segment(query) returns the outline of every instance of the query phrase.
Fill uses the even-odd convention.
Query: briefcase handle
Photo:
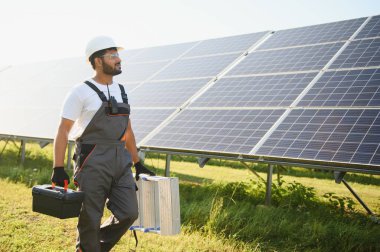
[[[67,192],[68,186],[68,180],[64,180],[64,191]],[[56,185],[53,181],[52,184],[52,189],[54,189]]]

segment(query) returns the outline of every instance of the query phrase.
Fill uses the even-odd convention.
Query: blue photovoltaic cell
[[[197,110],[189,109],[184,111],[162,129],[151,139],[143,146],[159,147],[190,150],[230,153],[249,153],[254,146],[283,113],[285,110]]]
[[[166,81],[150,82],[144,83],[132,92],[130,96],[130,102],[131,106],[146,107],[178,107],[180,106],[204,86],[210,79],[206,78],[206,79],[177,80],[171,81]]]
[[[360,40],[352,41],[332,64],[329,69],[350,68],[363,67],[380,66],[380,38],[376,39]]]
[[[289,106],[313,79],[317,73],[288,74],[259,76],[241,77],[227,77],[219,80],[201,96],[190,105],[193,107],[260,107],[283,106]]]
[[[174,59],[182,55],[183,54],[193,46],[197,43],[195,42],[190,42],[188,43],[177,44],[148,48],[146,48],[143,52],[132,58],[133,63],[134,62],[145,62],[150,61],[169,60]]]
[[[363,70],[337,71],[325,72],[307,93],[297,105],[298,106],[376,106],[380,106],[380,69],[365,69]]]
[[[298,109],[292,111],[268,138],[255,154],[259,155],[272,156],[288,158],[294,158],[308,160],[315,160],[332,162],[362,164],[367,165],[380,165],[380,110],[378,109],[304,109]]]
[[[366,38],[379,37],[380,35],[380,14],[379,16],[375,16],[371,18],[371,19],[364,27],[355,38],[356,39]]]
[[[122,61],[122,69],[123,73],[119,76],[117,76],[117,78],[121,83],[134,82],[143,81],[149,78],[162,69],[170,62],[168,61],[156,61],[158,62],[140,63],[123,63]]]
[[[362,18],[358,19],[348,20],[331,23],[310,26],[279,31],[275,32],[272,36],[259,47],[258,50],[265,49],[286,47],[302,45],[322,43],[340,41],[347,40],[351,37],[364,21],[367,18]]]
[[[137,143],[141,141],[144,138],[158,126],[173,113],[176,109],[144,109],[132,107],[131,110],[131,123],[135,137]]]
[[[258,33],[254,33],[235,36],[226,37],[206,40],[203,41],[188,52],[184,57],[202,56],[207,55],[225,53],[239,52],[243,52],[247,50],[254,44],[259,41],[259,39],[263,37],[267,32],[260,32]]]
[[[276,73],[292,71],[300,71],[321,70],[343,45],[343,43],[333,43],[331,44],[318,45],[303,47],[264,51],[259,51],[251,53],[241,62],[230,71],[227,75],[244,75],[266,73]]]
[[[235,60],[240,54],[227,54],[229,55],[206,56],[205,57],[187,58],[178,60],[169,66],[164,70],[152,79],[154,80],[174,79],[185,78],[191,78],[210,77],[214,77]]]

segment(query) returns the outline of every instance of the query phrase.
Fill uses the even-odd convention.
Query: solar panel
[[[358,19],[348,20],[330,23],[310,26],[292,29],[277,31],[264,43],[259,47],[259,50],[263,49],[278,48],[302,45],[322,43],[330,42],[341,41],[349,39],[365,20],[367,18],[362,18]]]
[[[183,56],[186,57],[201,56],[215,54],[237,52],[243,52],[247,50],[254,44],[260,40],[268,32],[261,32],[257,33],[254,33],[235,36],[232,36],[220,38],[205,40],[203,41],[188,52]]]
[[[282,114],[285,110],[202,110],[186,109],[167,125],[163,128],[151,139],[144,143],[144,146],[151,146],[178,149],[231,153],[248,153],[253,147],[273,124]]]
[[[226,75],[244,75],[266,73],[275,73],[295,71],[303,71],[318,70],[322,69],[335,54],[342,47],[343,43],[334,43],[332,44],[316,45],[304,47],[283,49],[264,51],[257,51],[250,54],[241,62]]]
[[[134,82],[143,81],[147,79],[165,67],[169,62],[170,61],[155,61],[157,62],[139,63],[122,63],[122,68],[123,74],[117,77],[117,81],[118,80],[122,83]]]
[[[297,158],[305,160],[314,160],[343,163],[365,164],[380,165],[380,109],[297,109],[290,112],[290,113],[265,142],[255,155],[273,156],[291,158]]]
[[[69,88],[86,80],[94,76],[95,74],[90,64],[86,62],[83,58],[72,58],[60,60],[56,66],[52,69],[46,70],[42,73],[39,74],[32,79],[31,80],[29,75],[27,78],[34,82],[45,86],[54,87],[67,87]]]
[[[60,118],[59,117],[59,109],[44,107],[46,108],[37,108],[33,106],[26,109],[24,103],[24,107],[18,106],[15,107],[11,110],[4,106],[0,108],[0,113],[3,118],[12,118],[12,120],[1,120],[1,130],[0,134],[12,135],[19,136],[31,137],[30,132],[33,131],[33,135],[32,137],[49,139],[56,134]],[[45,125],[49,125],[49,127],[45,127]],[[15,117],[14,115],[18,115]]]
[[[169,66],[164,70],[152,79],[154,80],[158,80],[182,78],[191,78],[210,77],[214,77],[235,60],[241,54],[229,54],[227,55],[220,55],[203,57],[189,58],[180,59],[174,63]]]
[[[356,39],[366,38],[379,37],[380,35],[380,14],[379,16],[375,16],[371,18],[371,19],[359,33],[355,38]]]
[[[297,105],[300,106],[344,106],[348,107],[355,106],[380,106],[380,69],[363,69],[361,70],[339,71],[331,71],[325,72],[321,78],[317,81]]]
[[[119,52],[120,58],[121,56],[122,61],[127,62],[133,61],[133,60],[136,56],[140,54],[146,50],[146,48],[141,48],[141,49],[123,50]]]
[[[351,42],[333,63],[330,67],[330,69],[349,68],[363,67],[380,66],[380,38],[376,39],[358,40]]]
[[[283,106],[289,106],[313,79],[317,73],[304,73],[300,74],[292,74],[270,75],[261,76],[239,77],[233,77],[223,78],[218,81],[200,97],[191,104],[192,107],[260,107]]]
[[[48,73],[55,70],[53,69],[59,65],[59,61],[49,61],[47,62],[41,62],[25,64],[10,67],[4,71],[0,72],[0,87],[5,87],[10,85],[24,85],[28,84],[37,76],[43,73]],[[41,85],[41,83],[36,82],[35,85]]]
[[[195,42],[190,42],[188,43],[176,44],[172,45],[168,45],[156,47],[147,48],[141,53],[131,59],[134,62],[143,62],[152,61],[165,60],[174,59],[178,57],[184,53],[197,43]],[[127,57],[127,61],[128,63],[128,59]]]
[[[170,115],[176,110],[174,109],[147,109],[137,108],[131,107],[131,123],[135,137],[137,143],[141,141],[144,138],[151,132],[159,125]]]
[[[140,82],[129,82],[125,83],[125,84],[121,82],[118,80],[116,80],[116,82],[123,85],[128,96],[129,102],[131,99],[130,94],[132,94],[130,93],[142,83]]]
[[[153,107],[178,107],[180,106],[198,91],[211,79],[207,78],[205,79],[178,80],[174,81],[166,81],[150,82],[144,83],[136,89],[130,94],[130,103],[132,106]]]

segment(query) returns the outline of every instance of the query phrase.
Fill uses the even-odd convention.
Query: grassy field
[[[355,201],[343,184],[335,184],[330,173],[315,172],[299,168],[288,169],[281,172],[280,184],[274,175],[272,207],[263,206],[265,191],[264,184],[251,172],[236,162],[213,161],[204,168],[199,168],[192,158],[174,157],[171,166],[172,175],[180,177],[180,188],[182,231],[180,235],[168,237],[139,233],[139,242],[138,251],[380,251],[380,225],[371,221],[359,204],[351,205]],[[30,187],[35,184],[49,183],[51,160],[51,146],[41,150],[35,143],[27,147],[27,158],[23,166],[18,165],[18,152],[15,146],[11,145],[7,147],[0,158],[0,184],[2,193],[0,195],[0,232],[0,251],[74,251],[76,231],[76,219],[61,220],[31,212],[32,197]],[[347,176],[347,180],[374,212],[380,213],[380,177],[375,176],[356,174]],[[149,155],[144,162],[159,174],[163,175],[164,160],[156,155]],[[128,251],[134,248],[134,240],[129,231],[112,251]],[[266,166],[254,166],[260,176],[266,179]],[[325,193],[335,193],[329,196]]]

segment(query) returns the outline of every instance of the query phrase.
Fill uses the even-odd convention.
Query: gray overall
[[[138,209],[135,184],[131,170],[132,163],[130,154],[125,148],[125,143],[122,139],[127,129],[130,109],[124,89],[120,84],[120,87],[123,99],[123,103],[118,103],[118,112],[112,114],[106,96],[96,86],[89,82],[86,82],[99,96],[102,100],[102,104],[76,143],[75,156],[76,162],[74,176],[74,182],[81,191],[85,192],[85,197],[79,217],[78,226],[77,251],[95,252],[102,251],[109,251],[119,240],[125,233],[138,216]],[[101,220],[106,202],[108,209],[113,213],[101,226]]]

